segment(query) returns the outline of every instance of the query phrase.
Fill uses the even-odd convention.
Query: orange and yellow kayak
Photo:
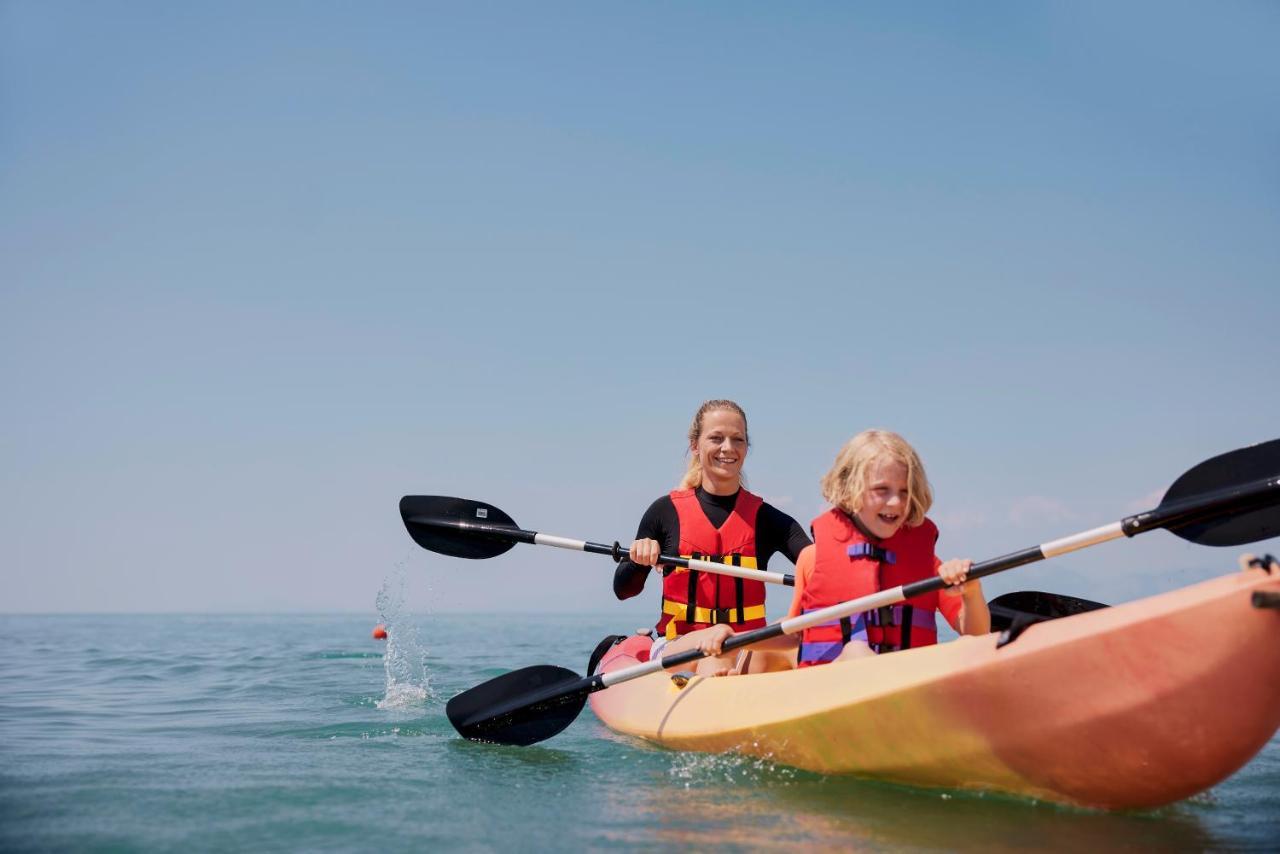
[[[678,750],[742,753],[825,774],[846,774],[921,786],[997,791],[1086,807],[1116,809],[1156,807],[1193,795],[1227,778],[1258,752],[1280,728],[1280,610],[1274,606],[1280,575],[1254,568],[1130,603],[1033,625],[1001,647],[995,634],[819,667],[721,678],[677,678],[660,671],[591,694],[592,711],[611,729]],[[647,661],[651,638],[636,635],[614,646],[601,661],[601,672]]]

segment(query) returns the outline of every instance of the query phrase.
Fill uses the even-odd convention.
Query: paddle
[[[452,556],[479,559],[494,557],[507,552],[518,542],[548,545],[619,557],[624,553],[619,544],[608,545],[558,537],[520,529],[508,514],[493,505],[472,500],[440,496],[407,496],[401,499],[400,511],[407,530],[419,545],[429,550]],[[1062,594],[1024,591],[1001,595],[989,603],[993,631],[1004,630],[1018,617],[1057,618],[1107,606]],[[794,585],[794,578],[790,575],[753,571],[771,581],[778,580],[787,585]],[[658,562],[688,565],[689,560],[664,556]],[[711,563],[712,571],[719,571],[723,565]],[[706,562],[698,561],[695,568],[702,568]]]
[[[1002,631],[1010,627],[1016,620],[1033,621],[1051,620],[1108,607],[1104,604],[1067,595],[1033,591],[1019,591],[1001,595],[988,603],[992,631]]]
[[[975,579],[1114,539],[1163,528],[1190,542],[1222,546],[1238,545],[1280,535],[1280,443],[1279,439],[1222,454],[1192,468],[1172,484],[1158,507],[1117,522],[972,565],[967,578]],[[577,717],[590,693],[707,656],[695,649],[610,672],[580,677],[567,669],[543,665],[516,670],[456,695],[446,704],[446,713],[455,730],[468,739],[524,746],[550,738],[564,729]],[[936,576],[839,604],[730,637],[722,647],[726,652],[944,588],[944,579]]]
[[[404,496],[400,502],[400,513],[410,536],[424,549],[456,557],[483,559],[501,555],[519,542],[608,555],[618,561],[628,553],[618,542],[608,545],[550,535],[522,529],[503,511],[488,503],[444,496]],[[660,554],[657,564],[686,567],[701,571],[794,587],[793,575]]]

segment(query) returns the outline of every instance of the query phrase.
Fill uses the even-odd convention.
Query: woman
[[[810,542],[800,524],[742,487],[742,469],[749,447],[746,417],[742,408],[730,400],[710,400],[700,405],[688,433],[690,461],[679,488],[653,502],[642,518],[627,559],[622,560],[615,573],[614,592],[620,600],[640,594],[652,566],[663,573],[663,602],[651,658],[697,647],[702,648],[709,629],[719,625],[738,632],[766,626],[764,582],[675,567],[654,567],[660,554],[665,553],[764,570],[771,556],[781,551],[793,564]],[[733,663],[725,657],[699,661],[698,673],[720,673]],[[748,672],[763,668],[754,662]]]

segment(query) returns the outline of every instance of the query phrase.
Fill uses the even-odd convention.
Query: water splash
[[[787,785],[795,781],[801,772],[791,767],[777,764],[766,758],[734,753],[712,754],[690,752],[673,754],[669,772],[672,778],[683,783],[684,788],[697,788],[730,784],[776,784]]]
[[[416,625],[405,606],[406,561],[402,560],[396,564],[378,592],[376,602],[380,620],[387,632],[384,660],[386,685],[384,697],[376,703],[377,708],[385,710],[401,710],[419,707],[432,697],[427,669],[427,651],[420,642]]]

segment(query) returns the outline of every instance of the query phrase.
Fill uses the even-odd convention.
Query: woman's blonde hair
[[[696,448],[702,432],[704,416],[708,413],[719,410],[728,410],[736,413],[742,418],[744,429],[746,433],[747,418],[744,410],[734,401],[725,399],[706,400],[698,409],[695,414],[688,432],[688,447],[691,452],[687,469],[677,489],[692,489],[701,485],[703,476],[701,464]],[[750,447],[749,433],[747,434],[747,443]]]
[[[862,509],[862,497],[867,487],[872,465],[878,460],[887,459],[898,462],[906,468],[909,496],[909,511],[904,525],[916,526],[922,523],[932,504],[932,492],[922,463],[916,451],[899,435],[889,430],[865,430],[849,440],[840,450],[831,469],[821,481],[822,495],[833,505],[852,515]]]

